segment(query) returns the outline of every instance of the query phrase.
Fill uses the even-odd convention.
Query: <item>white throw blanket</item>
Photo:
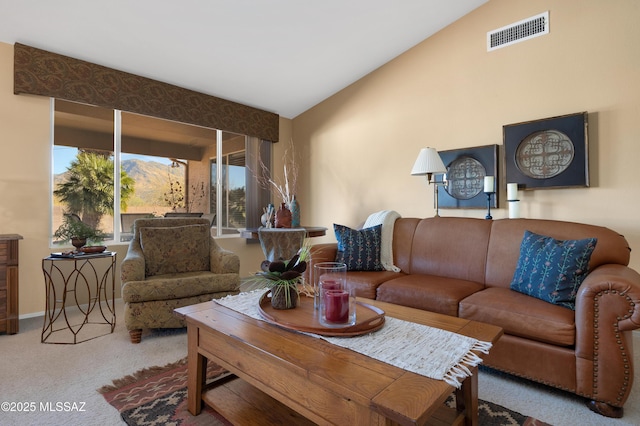
[[[369,215],[362,228],[367,228],[382,224],[381,233],[381,249],[380,251],[381,263],[385,269],[389,271],[400,272],[401,269],[393,264],[393,252],[392,247],[394,226],[396,219],[401,218],[400,214],[395,211],[389,210],[383,210]]]
[[[442,380],[459,389],[462,381],[471,374],[469,368],[479,365],[483,360],[474,351],[487,353],[493,344],[439,329],[386,316],[383,328],[375,332],[360,336],[346,338],[321,336],[315,334],[305,333],[389,364],[437,380]],[[259,311],[259,300],[265,290],[261,289],[213,300],[217,303],[256,319],[264,321]]]

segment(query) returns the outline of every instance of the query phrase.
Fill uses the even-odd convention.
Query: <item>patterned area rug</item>
[[[531,417],[524,416],[524,415],[488,401],[479,400],[478,408],[479,414],[479,426],[513,426],[517,425],[528,426],[551,426],[551,425]],[[455,408],[455,399],[452,394],[444,403],[451,408]]]
[[[221,415],[205,405],[200,415],[194,416],[189,413],[187,407],[187,358],[181,360],[163,367],[153,367],[144,369],[121,379],[114,380],[112,385],[104,386],[98,390],[110,404],[120,412],[122,418],[127,425],[164,426],[202,426],[206,425],[221,426],[231,425]],[[226,372],[223,368],[213,363],[207,362],[207,378],[211,379],[217,377]]]
[[[151,367],[114,381],[112,385],[104,386],[98,390],[110,404],[118,410],[126,424],[132,426],[196,426],[205,425],[226,426],[231,424],[211,408],[205,406],[199,416],[192,416],[188,411],[186,402],[187,368],[186,359],[161,367]],[[525,416],[493,403],[479,400],[479,425],[484,426],[523,425],[521,426],[549,426],[544,422]],[[208,362],[207,378],[212,379],[226,372],[218,365]],[[454,407],[454,400],[452,396],[446,402],[448,406]]]

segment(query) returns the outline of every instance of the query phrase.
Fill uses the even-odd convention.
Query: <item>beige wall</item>
[[[0,159],[0,233],[18,233],[24,237],[19,246],[20,280],[19,296],[20,300],[20,314],[44,310],[45,292],[41,261],[50,251],[48,247],[48,237],[50,226],[49,208],[50,154],[50,114],[49,99],[31,96],[13,96],[13,46],[0,43],[0,141],[2,148]]]
[[[0,42],[0,234],[19,234],[24,237],[19,246],[20,267],[19,310],[21,318],[45,311],[45,291],[41,260],[51,252],[48,242],[50,223],[50,176],[51,172],[50,123],[50,102],[48,98],[25,95],[13,95],[13,46]],[[218,238],[219,245],[238,254],[241,260],[241,276],[249,276],[258,270],[263,257],[259,244],[247,244],[243,238]],[[291,136],[291,120],[280,119],[281,140],[289,140]],[[118,252],[118,266],[126,253],[126,245],[120,244],[108,248]],[[120,296],[119,267],[117,272],[116,297]]]
[[[384,209],[394,209],[404,217],[426,217],[434,215],[432,186],[427,188],[424,178],[410,176],[410,170],[421,147],[430,146],[443,150],[502,143],[502,125],[585,111],[589,112],[590,188],[520,191],[522,216],[583,222],[610,227],[625,235],[633,248],[631,265],[640,271],[640,232],[637,166],[640,150],[640,59],[638,52],[640,1],[566,0],[560,1],[492,0],[447,28],[293,120],[294,142],[305,154],[304,188],[299,194],[304,222],[330,227],[335,222],[354,226],[363,222],[370,213]],[[550,10],[550,34],[491,52],[486,52],[486,32],[538,14]],[[442,216],[484,217],[487,210],[465,210],[441,209]],[[491,210],[494,218],[509,217],[503,201],[499,210]],[[500,184],[501,198],[505,200],[506,182]]]

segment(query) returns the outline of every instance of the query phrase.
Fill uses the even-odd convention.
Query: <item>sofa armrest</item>
[[[141,281],[145,279],[145,261],[143,253],[139,243],[134,240],[130,244],[126,255],[121,264],[121,281],[122,285],[131,281]]]
[[[224,249],[218,245],[213,237],[210,240],[210,268],[211,272],[219,274],[232,273],[239,274],[240,268],[240,260],[238,255],[228,250]]]
[[[329,262],[334,262],[336,258],[337,250],[337,243],[326,243],[320,244],[312,245],[310,249],[310,257],[312,263]]]
[[[631,268],[621,265],[610,264],[600,266],[588,274],[579,289],[576,301],[576,324],[583,325],[589,323],[608,321],[607,324],[612,324],[620,331],[634,330],[640,328],[640,274]],[[597,316],[593,314],[597,311]]]
[[[576,345],[578,393],[589,395],[596,395],[597,400],[619,407],[625,402],[629,395],[633,376],[629,374],[633,360],[633,339],[631,330],[640,328],[640,274],[624,265],[614,264],[607,264],[594,269],[585,279],[577,293],[575,318],[576,330]]]
[[[321,244],[311,245],[309,253],[309,258],[307,262],[307,268],[303,275],[305,282],[312,283],[311,278],[312,276],[313,266],[318,263],[325,262],[334,262],[336,258],[337,250],[337,243],[325,243]]]

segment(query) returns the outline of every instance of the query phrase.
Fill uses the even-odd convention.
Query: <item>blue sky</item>
[[[76,156],[78,151],[77,148],[57,145],[54,145],[53,166],[54,174],[64,173],[71,162]],[[146,156],[131,154],[121,154],[122,161],[130,159],[139,159],[143,161],[153,161],[168,165],[172,162],[167,158]]]

